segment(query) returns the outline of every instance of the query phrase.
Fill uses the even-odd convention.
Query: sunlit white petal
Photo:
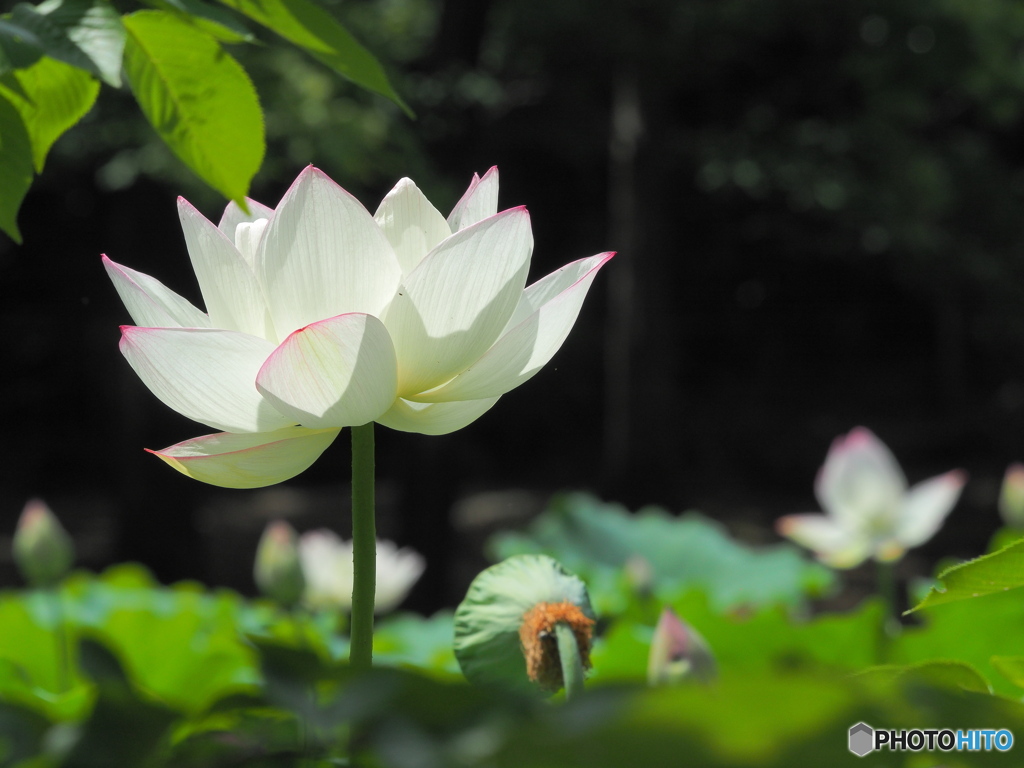
[[[210,327],[209,317],[181,296],[167,288],[157,280],[145,274],[120,265],[103,255],[102,262],[107,273],[130,315],[137,325],[149,327]]]
[[[549,275],[526,289],[507,330],[484,355],[462,374],[440,388],[410,398],[422,402],[479,399],[499,396],[518,386],[538,372],[558,351],[577,319],[585,297],[598,271],[614,254],[605,253],[572,263]]]
[[[396,430],[431,435],[440,435],[459,430],[477,419],[497,402],[498,397],[481,400],[471,400],[428,404],[412,402],[399,398],[386,413],[376,419],[378,423]]]
[[[392,246],[404,274],[411,272],[429,252],[443,240],[451,235],[451,230],[443,217],[409,178],[403,178],[383,200],[374,217]]]
[[[123,326],[120,348],[129,363],[149,389],[170,408],[187,417],[221,430],[231,432],[260,432],[274,430],[294,424],[294,420],[279,413],[256,390],[255,381],[259,368],[274,349],[272,342],[242,333],[217,329],[173,328],[143,328]]]
[[[379,226],[359,202],[319,170],[310,167],[303,171],[285,195],[261,238],[256,257],[256,274],[265,291],[278,338],[284,338],[293,331],[320,320],[346,313],[359,312],[379,316],[391,300],[401,277],[401,270],[391,247]]]
[[[902,512],[895,530],[895,537],[906,547],[914,547],[930,539],[938,530],[957,502],[966,481],[966,474],[958,469],[919,483],[912,487],[904,498]]]
[[[475,174],[468,189],[453,209],[447,220],[452,232],[456,232],[493,215],[497,212],[499,180],[498,167],[491,167],[481,179]]]
[[[273,339],[265,299],[250,265],[242,256],[231,240],[183,198],[178,198],[179,215],[189,254],[213,327],[236,331]],[[249,223],[241,223],[242,228],[247,227]]]
[[[446,382],[478,359],[494,342],[512,314],[524,287],[533,241],[529,217],[524,208],[506,211],[452,235],[431,252],[405,280],[388,311],[385,322],[394,340],[399,362],[399,392],[403,395],[413,395]]]
[[[191,439],[158,451],[150,451],[178,471],[199,481],[227,488],[257,488],[279,483],[301,473],[310,466],[335,439],[340,429],[312,430],[294,426],[274,431],[257,433],[219,433]]]
[[[375,317],[363,314],[346,314],[311,324],[293,333],[269,356],[256,377],[256,388],[282,413],[306,427],[315,428],[354,426],[370,422],[390,407],[396,397],[397,364],[391,340],[382,322]]]

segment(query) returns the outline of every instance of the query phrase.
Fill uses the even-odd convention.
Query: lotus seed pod
[[[575,637],[584,668],[588,668],[591,633],[595,618],[584,583],[553,559],[543,555],[518,555],[482,571],[471,584],[467,596],[456,611],[454,649],[461,668],[467,679],[476,684],[494,684],[521,690],[555,691],[564,684],[555,629],[558,624],[568,626]]]
[[[13,539],[13,557],[22,576],[31,587],[46,587],[54,585],[70,570],[74,560],[74,547],[72,539],[46,504],[35,498],[27,503],[20,517]]]

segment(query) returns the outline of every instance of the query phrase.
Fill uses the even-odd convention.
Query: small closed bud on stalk
[[[1017,528],[1024,528],[1024,464],[1013,463],[1007,469],[1004,477],[998,502],[998,509],[1001,517],[1007,525]]]
[[[294,529],[285,521],[275,521],[268,525],[258,545],[254,569],[255,582],[262,593],[286,607],[292,607],[300,601],[306,586],[298,551],[298,538]]]
[[[31,587],[49,587],[57,583],[72,567],[74,559],[74,547],[72,539],[46,504],[41,500],[33,499],[26,504],[19,519],[13,539],[13,558],[22,576]]]
[[[684,621],[669,607],[664,607],[652,638],[648,664],[648,683],[652,686],[677,684],[689,680],[704,683],[712,682],[717,674],[715,661],[711,650],[701,635]]]
[[[592,630],[595,620],[585,585],[553,559],[543,555],[520,555],[508,559],[481,572],[472,583],[465,599],[456,610],[454,649],[462,671],[470,682],[481,684],[497,684],[517,689],[553,692],[564,687],[569,698],[581,692],[584,673],[588,669]]]

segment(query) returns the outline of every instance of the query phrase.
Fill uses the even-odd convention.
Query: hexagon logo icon
[[[865,723],[860,722],[849,729],[848,744],[849,751],[858,756],[863,757],[873,751],[873,728]]]

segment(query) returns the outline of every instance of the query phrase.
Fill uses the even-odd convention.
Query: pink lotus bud
[[[685,680],[693,680],[703,683],[710,683],[716,676],[716,665],[710,649],[706,642],[697,631],[680,619],[670,607],[664,607],[651,642],[648,666],[648,683],[652,686],[680,683]]]
[[[46,587],[54,585],[70,570],[74,560],[74,548],[72,539],[46,504],[42,500],[34,499],[27,503],[20,517],[13,539],[13,558],[22,576],[31,587]]]
[[[254,579],[261,592],[284,606],[289,607],[298,603],[302,596],[305,585],[305,580],[299,557],[296,532],[286,521],[275,521],[268,525],[258,545],[254,570]]]
[[[1024,464],[1014,463],[1009,466],[1005,474],[998,502],[999,512],[1004,522],[1010,526],[1020,528],[1024,527]]]

